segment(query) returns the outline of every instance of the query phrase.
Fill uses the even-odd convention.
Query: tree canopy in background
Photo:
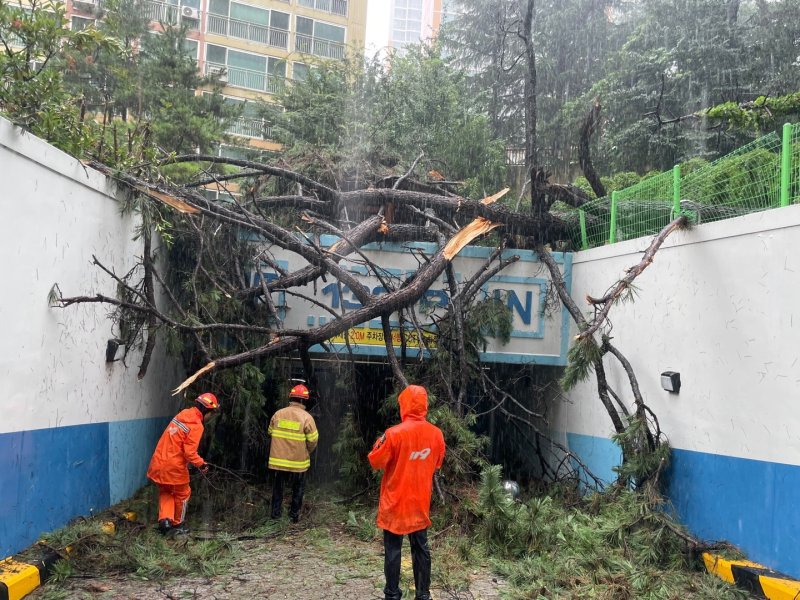
[[[773,119],[731,118],[740,105],[800,90],[800,4],[791,0],[692,0],[674,1],[561,0],[535,2],[534,26],[538,73],[539,147],[549,169],[563,180],[577,175],[577,144],[581,120],[596,97],[603,104],[604,123],[596,142],[595,165],[603,173],[662,170],[691,157],[720,155],[776,125]],[[468,71],[475,93],[491,92],[486,110],[495,132],[510,141],[522,142],[524,67],[521,60],[523,48],[519,35],[525,3],[461,0],[456,3],[459,14],[446,27],[442,38],[455,63]],[[797,116],[797,101],[786,107],[783,116]],[[725,103],[728,112],[704,110]]]
[[[331,164],[350,181],[343,187],[364,186],[368,175],[375,177],[392,172],[398,166],[398,175],[421,155],[418,171],[436,178],[465,182],[468,196],[483,197],[482,192],[502,187],[505,174],[504,141],[493,135],[482,98],[469,89],[465,75],[451,66],[436,47],[416,46],[405,55],[394,54],[385,62],[355,58],[347,62],[322,64],[310,70],[306,78],[287,87],[277,104],[266,104],[263,109],[278,141],[285,145],[287,155],[295,160],[304,157],[321,168]]]
[[[198,75],[196,60],[185,51],[185,29],[169,28],[158,34],[149,32],[149,25],[138,0],[110,0],[104,3],[104,17],[97,25],[79,30],[67,28],[63,4],[38,0],[29,7],[0,0],[0,113],[77,157],[97,159],[108,164],[134,164],[151,155],[173,152],[206,152],[222,139],[227,123],[238,114],[238,108],[223,102],[218,81]],[[197,89],[207,89],[202,95],[195,94]]]

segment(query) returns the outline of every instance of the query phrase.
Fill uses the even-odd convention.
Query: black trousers
[[[412,563],[416,592],[415,596],[417,600],[430,600],[431,558],[428,542],[427,528],[408,534],[411,548]],[[386,583],[384,590],[385,600],[400,600],[401,596],[400,584],[401,554],[403,536],[384,530],[384,545],[385,557],[384,568]]]
[[[298,520],[303,501],[303,497],[305,488],[305,472],[300,473],[283,471],[276,470],[273,484],[271,514],[272,518],[276,519],[281,517],[282,513],[282,509],[284,485],[291,484],[292,496],[289,514],[291,520],[296,522]]]

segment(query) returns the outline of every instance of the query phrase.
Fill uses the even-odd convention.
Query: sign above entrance
[[[504,250],[503,257],[519,256],[520,260],[508,266],[484,285],[477,298],[495,297],[505,303],[511,311],[513,331],[507,345],[490,337],[482,359],[487,362],[530,363],[549,365],[566,365],[569,324],[568,315],[559,302],[547,302],[550,279],[546,268],[532,250]],[[313,328],[324,325],[337,316],[361,308],[361,304],[348,288],[329,278],[327,282],[319,281],[292,290],[315,301],[282,292],[273,292],[273,300],[287,329]],[[426,258],[436,253],[438,246],[426,243],[370,244],[362,249],[365,256],[381,269],[380,278],[368,269],[360,256],[354,253],[339,264],[348,270],[376,296],[387,292],[382,280],[397,286],[414,274]],[[436,345],[436,334],[431,322],[445,315],[450,301],[449,287],[444,274],[422,295],[415,308],[422,331],[407,325],[404,334],[408,354],[412,356]],[[336,352],[349,351],[364,356],[386,356],[384,333],[379,320],[372,320],[329,340],[328,347]],[[470,246],[463,249],[453,262],[458,284],[467,281],[484,266],[494,248]],[[279,268],[292,272],[308,264],[299,255],[283,250],[279,250],[272,255]],[[569,288],[571,283],[572,255],[568,253],[552,253]],[[259,276],[268,282],[278,278],[279,274],[271,267],[262,265],[251,273],[251,285],[259,285]],[[391,318],[393,345],[399,348],[401,341],[398,317],[395,313]],[[323,235],[321,242],[322,247],[330,247],[338,238]],[[327,352],[322,346],[314,346],[312,352]],[[420,335],[426,340],[421,344]]]

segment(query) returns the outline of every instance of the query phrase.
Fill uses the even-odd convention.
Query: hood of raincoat
[[[401,420],[406,421],[407,419],[420,420],[424,420],[428,410],[427,392],[424,387],[417,385],[408,385],[400,394],[398,398],[400,409]]]

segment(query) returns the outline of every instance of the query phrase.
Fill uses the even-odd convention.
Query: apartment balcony
[[[269,46],[288,50],[288,44],[289,32],[284,30],[269,27],[213,14],[207,14],[207,33],[227,36],[260,43]]]
[[[102,3],[101,0],[73,0],[73,10],[76,10],[84,12],[88,12],[94,14],[99,13],[102,7]]]
[[[344,44],[297,33],[295,35],[295,50],[307,54],[311,54],[325,58],[336,59],[343,59],[345,56],[345,46]]]
[[[250,117],[241,116],[231,123],[226,130],[227,133],[237,136],[258,139],[270,139],[272,135],[271,127],[262,119]]]
[[[200,11],[190,7],[170,4],[153,0],[144,0],[142,4],[144,16],[151,21],[174,26],[180,23],[184,23],[188,24],[189,29],[196,30],[200,29]]]
[[[276,76],[263,72],[244,69],[214,63],[206,62],[205,71],[206,75],[221,74],[220,81],[230,86],[272,94],[277,94],[283,91],[285,84],[285,78]]]
[[[298,5],[304,7],[310,8],[336,15],[347,16],[348,12],[348,0],[298,0]]]
[[[525,159],[526,149],[523,147],[512,147],[510,146],[505,148],[506,156],[506,165],[513,166],[521,166],[525,164]]]

